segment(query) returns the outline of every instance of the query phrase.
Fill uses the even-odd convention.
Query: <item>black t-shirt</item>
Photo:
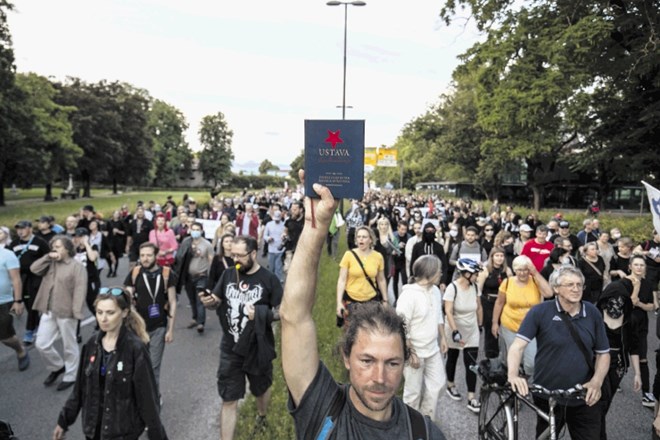
[[[212,292],[222,300],[217,312],[226,337],[224,343],[232,345],[238,341],[248,322],[247,314],[244,310],[245,306],[249,304],[256,305],[267,305],[272,308],[279,306],[282,298],[283,291],[280,280],[271,272],[261,267],[255,273],[251,274],[240,273],[236,270],[225,270]],[[267,325],[267,332],[272,333],[272,327]]]
[[[40,237],[33,235],[31,239],[24,241],[20,239],[16,239],[11,242],[10,248],[18,258],[20,263],[20,268],[21,274],[30,276],[31,274],[30,267],[36,260],[49,253],[50,249],[48,243]]]
[[[287,219],[284,225],[287,230],[289,240],[286,245],[286,250],[290,250],[295,251],[297,244],[299,238],[303,228],[304,224],[304,218],[302,214],[298,220],[291,218]]]
[[[149,233],[153,228],[152,222],[146,219],[142,219],[142,223],[139,232],[138,229],[138,220],[136,217],[129,226],[129,236],[133,237],[132,247],[137,250],[139,247],[139,245],[149,240]]]
[[[100,278],[96,262],[89,261],[85,247],[81,247],[76,249],[76,254],[74,257],[75,260],[79,262],[85,267],[87,275],[88,285],[88,295],[97,292],[100,287]],[[98,248],[95,244],[90,247],[98,253]]]
[[[497,295],[501,284],[503,280],[507,279],[507,273],[501,268],[493,268],[489,273],[489,274],[484,282],[483,288],[483,292],[481,292],[485,295],[490,294]]]
[[[630,263],[630,257],[624,258],[617,254],[616,253],[610,262],[610,271],[619,270],[623,271],[627,275],[631,274],[629,265]],[[617,275],[612,275],[612,281],[618,280],[621,278]]]
[[[124,285],[135,289],[134,297],[136,302],[136,309],[145,321],[148,332],[167,325],[168,311],[164,309],[168,302],[168,297],[165,287],[176,286],[177,279],[174,271],[170,270],[166,281],[163,279],[163,267],[159,267],[154,271],[150,271],[141,269],[133,283],[133,274],[131,270],[124,281]],[[158,304],[158,314],[150,313],[150,308],[154,304]],[[145,283],[145,277],[149,285],[149,289]],[[156,291],[156,284],[158,284],[158,288]],[[150,292],[155,296],[152,298]]]

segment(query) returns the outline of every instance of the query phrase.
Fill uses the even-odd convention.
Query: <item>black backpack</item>
[[[346,401],[346,394],[343,387],[340,383],[340,387],[333,400],[323,423],[314,439],[317,440],[327,440],[334,429],[336,425],[336,421]],[[409,416],[410,440],[427,440],[429,437],[429,430],[425,419],[423,415],[409,406],[405,405]]]

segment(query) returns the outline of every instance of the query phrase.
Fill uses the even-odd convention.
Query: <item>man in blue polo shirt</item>
[[[600,439],[601,405],[597,405],[601,397],[601,387],[610,365],[609,345],[601,313],[590,303],[581,301],[585,276],[574,266],[563,266],[550,277],[550,284],[556,296],[554,301],[547,301],[534,307],[528,312],[519,329],[517,336],[508,353],[508,378],[514,390],[523,395],[528,393],[527,381],[519,376],[518,371],[525,346],[535,337],[537,341],[534,382],[550,390],[567,390],[581,383],[587,392],[584,400],[561,401],[561,411],[555,411],[558,433],[566,423],[573,440]],[[569,323],[574,328],[587,353],[596,358],[589,362],[571,334]],[[537,437],[547,428],[548,423],[538,416],[536,432]],[[534,402],[547,412],[548,401],[534,395]]]

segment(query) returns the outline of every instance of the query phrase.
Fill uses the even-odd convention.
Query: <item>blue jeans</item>
[[[268,260],[269,268],[281,282],[283,281],[283,261],[282,259],[283,253],[273,253],[269,252],[268,256]]]

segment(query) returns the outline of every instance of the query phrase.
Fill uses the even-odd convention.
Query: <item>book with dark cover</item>
[[[362,199],[364,191],[364,154],[365,120],[305,120],[305,147],[304,151],[305,193],[308,197],[319,198],[311,186],[315,183],[319,183],[329,188],[335,198]]]

